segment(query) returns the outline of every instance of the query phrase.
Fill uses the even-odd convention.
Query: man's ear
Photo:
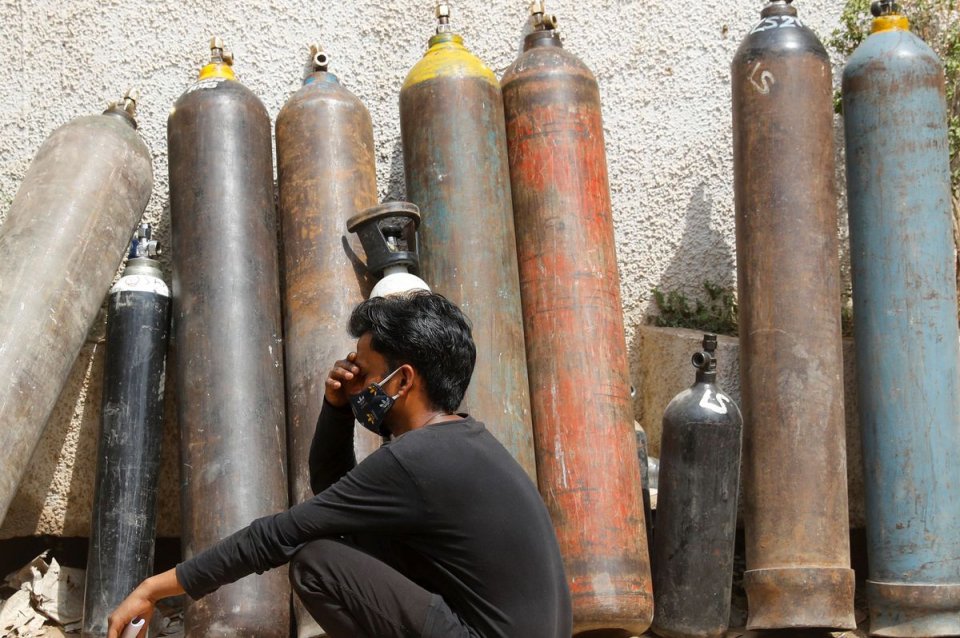
[[[417,375],[415,369],[409,364],[404,364],[400,366],[396,375],[399,379],[397,394],[402,397],[412,389]]]

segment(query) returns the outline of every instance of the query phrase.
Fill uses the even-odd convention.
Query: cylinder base
[[[748,630],[761,629],[814,628],[855,629],[854,602],[855,577],[853,569],[830,567],[777,568],[749,570],[744,573],[744,586],[747,594],[749,614],[747,626]]]
[[[878,582],[867,580],[866,587],[870,617],[870,635],[901,638],[951,636],[960,635],[960,584],[921,584]]]
[[[574,595],[573,602],[574,613],[573,636],[603,631],[613,635],[619,630],[626,633],[627,636],[641,636],[650,628],[653,602],[651,596],[621,594],[597,597],[589,602],[577,599]]]
[[[724,638],[727,634],[727,625],[710,629],[702,627],[683,626],[680,624],[668,627],[660,625],[655,622],[650,627],[651,632],[663,638]]]

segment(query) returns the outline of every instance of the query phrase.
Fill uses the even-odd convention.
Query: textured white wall
[[[167,111],[206,60],[209,35],[220,34],[235,54],[237,77],[262,98],[272,118],[300,83],[309,41],[320,41],[331,56],[331,71],[369,107],[375,127],[380,197],[404,196],[397,104],[399,88],[408,69],[420,58],[435,24],[430,0],[298,2],[291,0],[246,1],[10,0],[0,4],[0,163],[0,222],[36,149],[51,130],[75,116],[97,112],[129,86],[141,87],[138,121],[154,157],[155,189],[145,217],[159,227],[159,239],[166,244],[169,222],[165,127]],[[670,2],[666,1],[548,0],[548,10],[558,15],[568,49],[579,55],[596,73],[601,89],[628,343],[635,371],[637,358],[634,327],[643,322],[653,286],[697,292],[705,279],[732,286],[735,275],[729,63],[742,37],[758,20],[761,1]],[[470,48],[500,75],[517,53],[526,20],[526,0],[454,1],[452,21]],[[796,3],[802,19],[826,40],[836,23],[844,0],[801,0]],[[59,418],[92,421],[83,391],[62,399],[71,407]],[[45,442],[48,457],[69,458],[76,453],[62,434]],[[91,470],[63,469],[78,492]],[[75,375],[101,369],[79,360]],[[84,355],[90,363],[103,348],[87,347]],[[46,477],[31,489],[65,480]]]

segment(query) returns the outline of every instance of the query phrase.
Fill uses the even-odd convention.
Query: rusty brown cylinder
[[[746,36],[732,63],[733,122],[742,394],[744,413],[744,477],[746,556],[745,590],[749,599],[749,629],[820,627],[854,629],[853,605],[854,575],[850,567],[840,319],[840,294],[831,71],[828,55],[814,33],[802,24],[788,1],[768,3],[757,26]]]
[[[618,629],[641,635],[651,624],[653,604],[639,467],[637,463],[628,367],[598,85],[591,71],[575,56],[564,49],[555,30],[548,28],[527,35],[522,55],[507,70],[502,81],[508,143],[539,488],[553,518],[570,585],[575,632]]]
[[[175,350],[178,414],[181,431],[181,484],[184,557],[189,558],[261,516],[284,510],[288,506],[279,282],[273,187],[271,130],[268,114],[259,99],[225,70],[207,69],[178,100],[168,119]],[[290,593],[284,568],[256,576],[250,576],[187,605],[185,619],[186,634],[214,638],[240,636],[288,638]]]
[[[460,306],[471,321],[477,349],[477,364],[460,410],[476,415],[511,453],[532,478],[536,477],[514,228],[502,100],[499,84],[494,74],[464,47],[461,36],[445,31],[434,36],[423,59],[409,72],[400,94],[401,130],[408,199],[421,209],[421,276],[433,289]]]
[[[134,119],[121,108],[113,107],[105,114],[77,118],[55,130],[42,144],[27,171],[0,229],[0,380],[0,450],[4,450],[0,468],[0,522],[4,517],[24,474],[28,471],[33,451],[120,264],[131,234],[149,199],[153,183],[150,151],[137,133]]]
[[[374,139],[370,115],[359,99],[342,86],[335,75],[326,71],[326,58],[305,80],[303,86],[288,100],[277,117],[276,135],[281,236],[284,265],[284,346],[291,503],[299,503],[313,496],[309,472],[309,452],[323,399],[325,376],[337,359],[341,359],[356,346],[346,329],[351,310],[366,297],[372,284],[362,261],[363,250],[354,234],[347,232],[346,219],[377,204]],[[380,438],[363,428],[357,428],[355,445],[358,462],[380,446]],[[299,638],[324,635],[308,613],[295,601]]]

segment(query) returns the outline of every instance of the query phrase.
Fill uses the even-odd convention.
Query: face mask
[[[391,397],[385,393],[382,386],[400,369],[398,368],[377,383],[373,383],[361,392],[350,396],[349,400],[353,414],[358,422],[369,430],[381,436],[387,436],[391,433],[383,424],[384,418],[393,405],[399,394]]]

